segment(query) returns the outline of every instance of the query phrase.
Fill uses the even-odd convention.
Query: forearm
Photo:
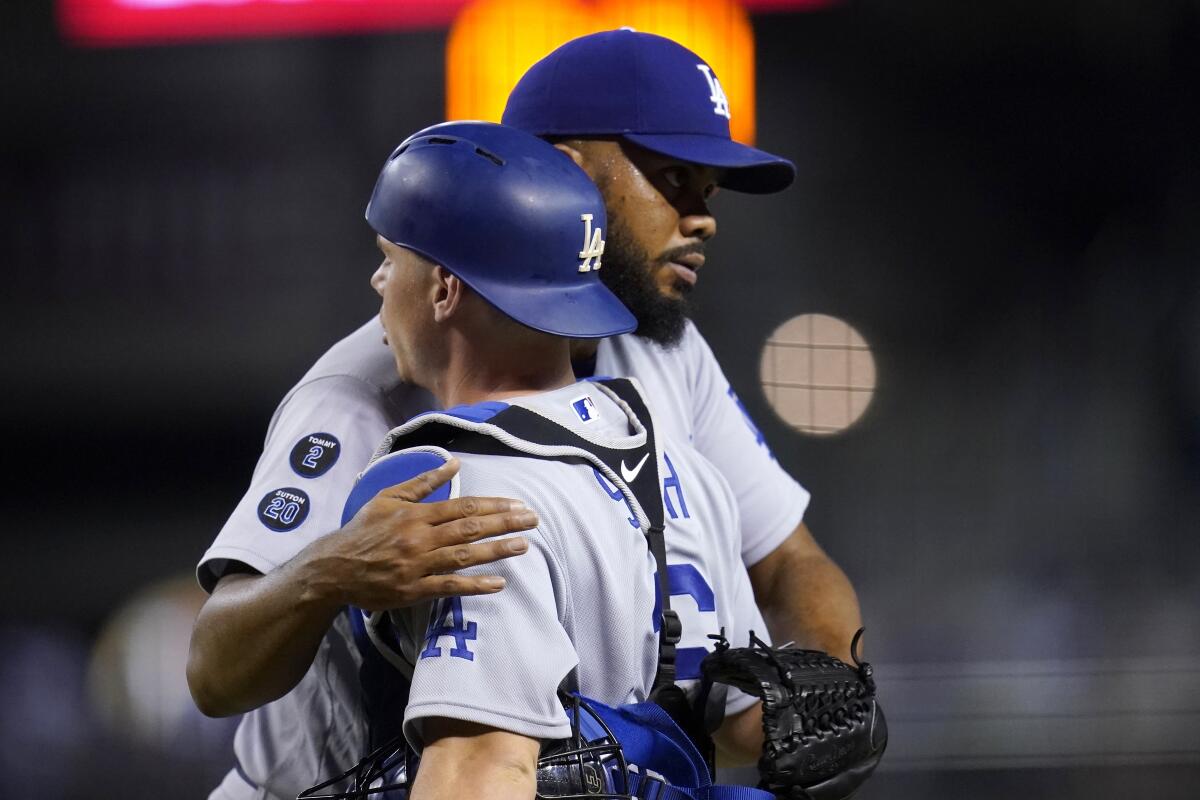
[[[749,570],[756,600],[773,640],[780,644],[790,641],[801,647],[826,651],[849,663],[851,638],[862,625],[860,609],[855,591],[847,576],[818,546],[802,523],[793,535],[775,551]]]
[[[533,800],[536,792],[536,761],[540,745],[537,740],[463,721],[443,719],[427,721],[427,734],[437,737],[422,751],[420,766],[412,789],[411,800],[461,800],[466,797],[475,800]]]
[[[224,716],[253,709],[290,691],[304,677],[331,622],[346,604],[372,611],[401,608],[438,597],[476,595],[501,591],[505,581],[493,575],[460,575],[454,571],[519,555],[529,547],[524,537],[482,540],[536,527],[537,515],[522,503],[505,498],[467,497],[431,503],[421,502],[458,472],[457,459],[378,491],[341,529],[316,539],[285,564],[265,575],[228,575],[220,581],[201,611],[194,626],[187,673],[190,689],[198,707],[207,715]]]
[[[735,715],[726,717],[719,728],[713,735],[718,767],[737,767],[755,763],[761,754],[763,745],[762,710],[761,702],[754,705]]]
[[[187,671],[189,686],[199,710],[210,716],[226,716],[251,710],[283,695],[298,683],[312,662],[323,637],[342,606],[328,585],[315,579],[314,566],[305,551],[294,559],[266,575],[231,575],[222,579],[203,607],[194,625]]]

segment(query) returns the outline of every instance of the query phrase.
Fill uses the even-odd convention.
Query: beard
[[[609,237],[605,245],[600,276],[603,283],[614,293],[636,318],[638,326],[634,334],[668,348],[678,345],[682,337],[693,306],[687,296],[693,287],[681,280],[675,284],[680,297],[671,297],[663,294],[655,280],[655,273],[679,252],[671,251],[656,259],[652,259],[649,253],[638,245],[616,215],[609,214]]]

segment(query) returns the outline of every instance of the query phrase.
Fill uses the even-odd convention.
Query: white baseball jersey
[[[384,435],[402,421],[433,406],[429,394],[400,382],[377,319],[373,319],[329,350],[285,397],[273,416],[249,489],[197,567],[201,586],[210,591],[220,576],[233,568],[267,572],[289,560],[312,540],[339,528],[341,508],[358,474]],[[779,467],[744,411],[700,334],[690,323],[679,346],[668,350],[629,334],[600,342],[596,373],[639,378],[656,419],[660,436],[691,443],[723,475],[733,492],[741,528],[729,528],[729,542],[740,549],[742,562],[750,566],[777,547],[801,521],[809,494]],[[358,713],[353,677],[340,674],[355,663],[347,631],[336,625],[300,684],[281,699],[245,715],[234,744],[239,764],[213,794],[213,798],[291,797],[320,778],[346,768],[365,752],[365,727]],[[685,627],[683,647],[709,646],[685,612],[686,598],[678,602]],[[679,498],[673,482],[663,490],[675,513],[682,515],[690,494]],[[670,481],[670,469],[663,468],[664,479]]]
[[[577,457],[566,461],[507,455],[481,455],[456,451],[463,465],[448,495],[514,496],[539,512],[539,527],[527,533],[531,547],[523,556],[466,572],[495,572],[507,579],[505,591],[490,595],[447,599],[372,617],[372,639],[411,683],[404,726],[409,742],[421,748],[421,721],[433,716],[463,719],[541,739],[566,738],[571,730],[557,691],[577,690],[610,706],[647,699],[657,666],[654,563],[632,504],[618,488],[618,481],[633,480],[646,466],[646,458],[622,460],[621,478]],[[735,540],[724,533],[737,527],[733,494],[720,474],[687,443],[659,434],[655,456],[661,478],[671,486],[664,517],[672,597],[685,631],[677,663],[682,682],[694,690],[706,635],[724,629],[733,641],[747,641],[749,630],[765,631]],[[559,424],[587,440],[608,448],[642,447],[646,437],[600,385],[585,381],[555,391],[452,412],[479,425],[509,405],[521,406]],[[385,467],[388,482],[429,469],[431,452],[450,458],[445,449],[421,447],[385,455],[374,469]],[[747,708],[755,699],[738,693],[727,700],[728,714]],[[428,424],[435,418],[425,414],[396,432]],[[548,453],[545,446],[531,446],[530,452]],[[363,499],[377,487],[369,485]]]

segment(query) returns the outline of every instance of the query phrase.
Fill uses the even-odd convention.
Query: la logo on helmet
[[[731,119],[730,111],[727,98],[717,78],[713,75],[709,66],[703,63],[697,65],[697,69],[702,72],[707,82],[710,92],[709,100],[713,102],[715,114],[723,116],[727,119]]]
[[[602,237],[602,229],[598,227],[592,229],[593,214],[581,214],[581,220],[585,225],[583,248],[577,256],[584,261],[577,270],[582,273],[600,269],[602,265],[601,258],[604,251],[605,243]]]

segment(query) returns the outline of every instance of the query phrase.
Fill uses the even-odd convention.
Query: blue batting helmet
[[[577,338],[596,338],[630,332],[636,327],[635,318],[599,280],[607,221],[601,194],[588,177],[568,156],[533,135],[509,127],[485,122],[450,122],[426,128],[403,141],[389,157],[379,177],[366,212],[366,220],[380,236],[445,267],[503,313],[529,327],[555,335]]]

